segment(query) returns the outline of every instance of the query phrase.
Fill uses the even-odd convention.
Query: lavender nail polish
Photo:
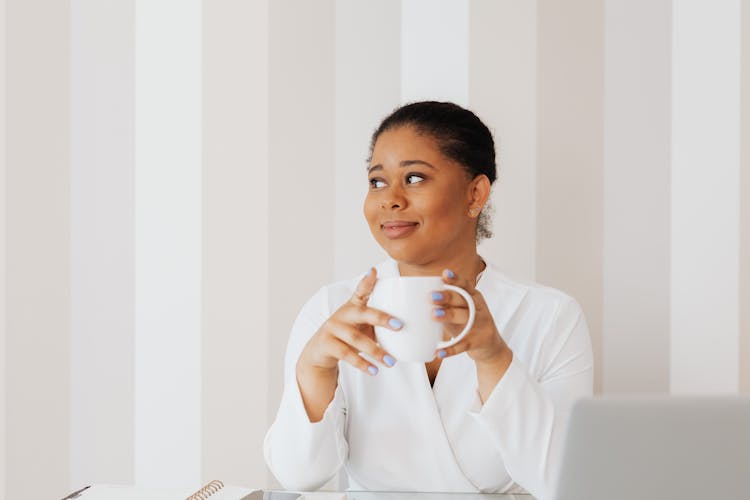
[[[443,300],[443,294],[440,292],[432,292],[432,300],[435,301],[439,301]]]
[[[446,314],[444,309],[442,308],[436,308],[434,311],[434,315],[437,317],[444,317],[445,315]]]
[[[446,357],[447,356],[447,352],[444,350],[440,350],[437,355],[439,359],[442,359]]]
[[[455,278],[455,276],[454,272],[448,269],[447,271],[446,269],[446,274],[448,278]]]
[[[391,367],[395,365],[396,364],[396,360],[392,357],[389,355],[385,355],[383,358],[384,363],[388,366]]]
[[[378,368],[374,366],[370,365],[367,370],[372,376],[377,375],[378,371]]]
[[[388,322],[389,326],[396,330],[400,329],[403,327],[403,323],[398,319],[394,318],[390,318]]]

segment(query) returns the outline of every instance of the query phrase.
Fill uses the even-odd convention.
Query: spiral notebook
[[[221,481],[213,480],[197,490],[189,489],[152,488],[117,485],[93,485],[68,496],[64,500],[179,500],[263,500],[263,491],[236,486],[224,485]]]

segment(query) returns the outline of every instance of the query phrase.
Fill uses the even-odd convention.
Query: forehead
[[[379,136],[373,148],[371,165],[380,164],[386,166],[390,163],[397,163],[404,160],[420,160],[432,163],[452,163],[440,150],[438,141],[430,135],[419,133],[414,127],[406,126],[387,130]]]

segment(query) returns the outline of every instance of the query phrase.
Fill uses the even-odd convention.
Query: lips
[[[416,222],[402,221],[388,221],[380,225],[385,236],[391,239],[396,239],[406,237],[415,231],[420,224]]]

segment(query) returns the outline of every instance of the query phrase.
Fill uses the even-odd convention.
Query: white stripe
[[[469,0],[402,0],[401,41],[402,45],[401,58],[401,99],[403,103],[421,100],[448,100],[463,106],[468,106]]]
[[[735,392],[738,388],[738,351],[739,197],[740,21],[740,2],[736,0],[673,1],[672,197],[671,362],[671,390],[676,393],[693,392]]]
[[[135,195],[136,212],[135,233],[136,260],[135,425],[135,477],[138,485],[199,485],[201,463],[200,351],[201,285],[201,2],[197,0],[138,0],[136,4],[136,168]]]

